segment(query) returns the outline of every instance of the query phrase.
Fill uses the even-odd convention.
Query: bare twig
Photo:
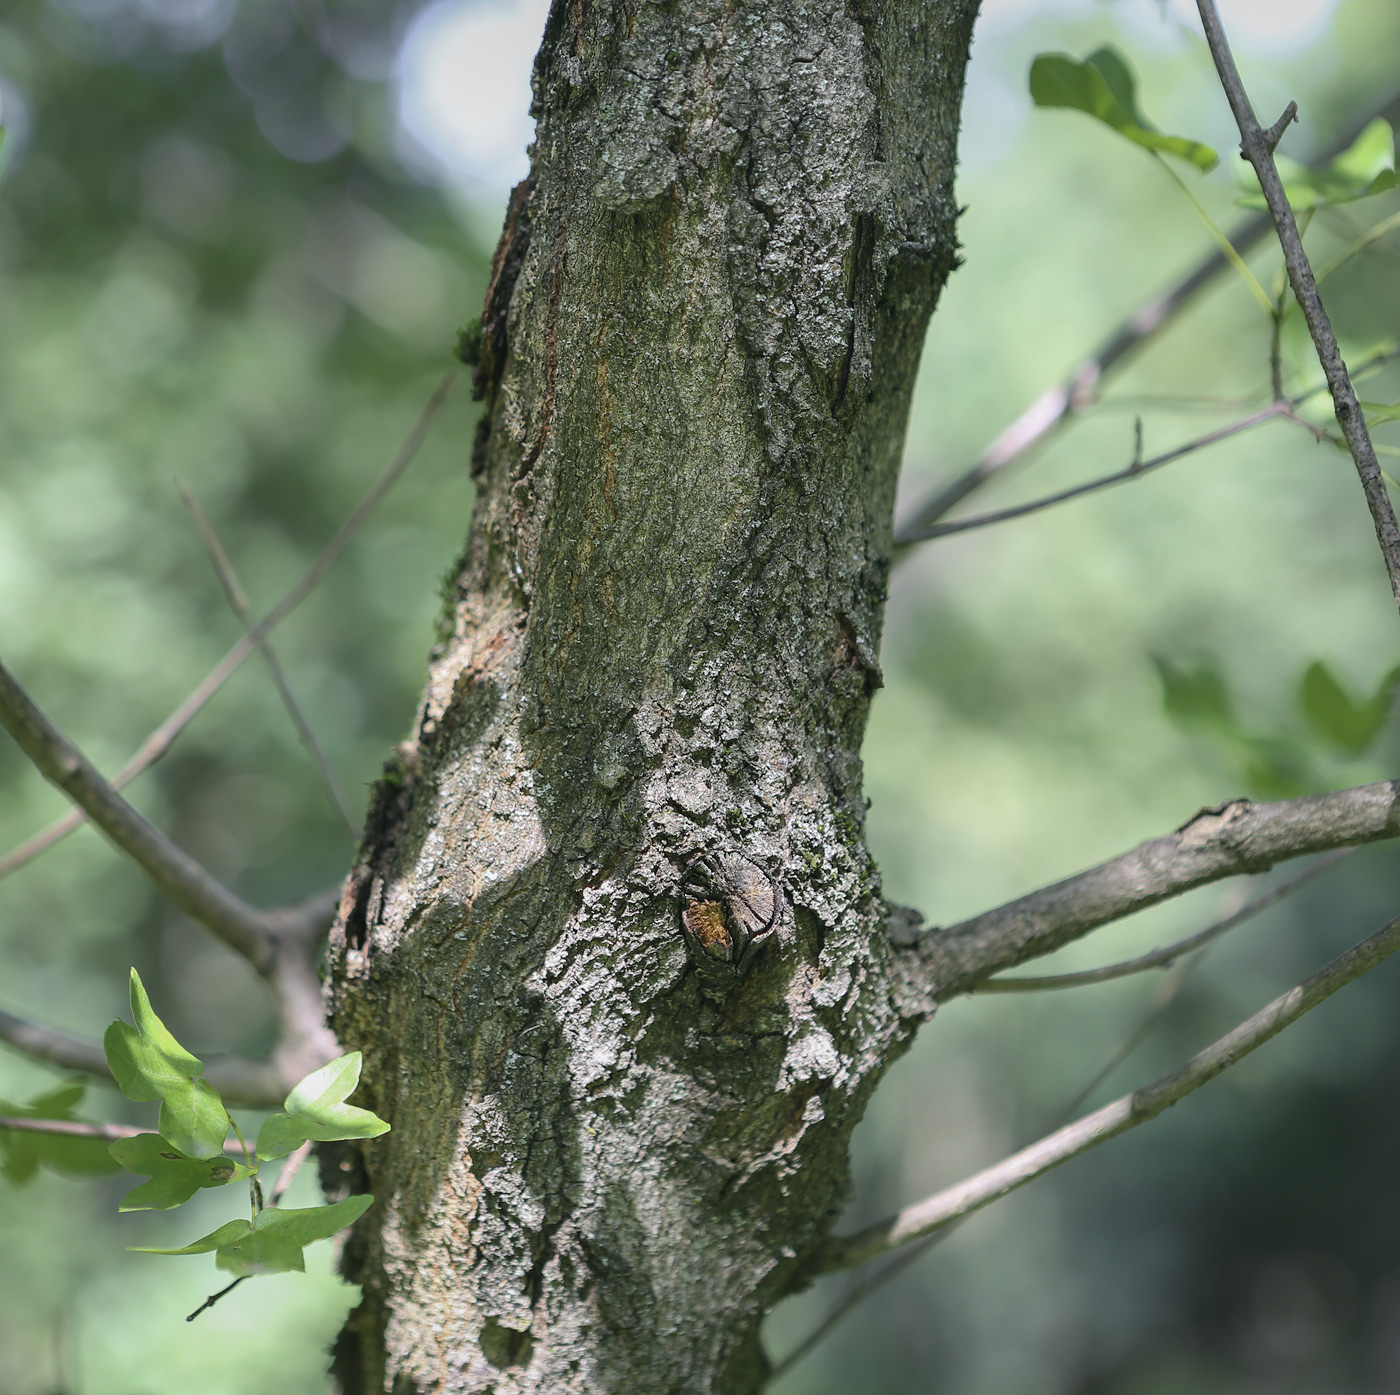
[[[1147,841],[1131,852],[952,927],[925,933],[911,947],[899,949],[905,971],[940,1001],[969,992],[990,975],[1052,951],[1103,925],[1224,877],[1266,871],[1276,863],[1298,857],[1400,836],[1400,780],[1384,782],[1266,804],[1240,800],[1200,812],[1172,834]]]
[[[1155,985],[1145,1007],[1132,1027],[1112,1046],[1082,1085],[1064,1104],[1049,1124],[1051,1130],[1063,1126],[1089,1099],[1102,1083],[1111,1076],[1145,1039],[1153,1027],[1169,1009],[1205,957],[1204,952],[1198,952],[1177,967],[1176,971]]]
[[[286,672],[269,638],[264,636],[255,641],[259,652],[267,666],[274,685],[302,744],[318,769],[333,806],[349,836],[354,840],[358,831],[347,799],[332,765],[318,741],[290,686]],[[236,572],[216,532],[192,491],[182,482],[177,482],[177,489],[204,542],[222,589],[230,606],[251,638],[258,626]]]
[[[0,664],[0,720],[43,776],[71,797],[121,850],[127,853],[176,906],[251,962],[263,974],[270,972],[274,958],[273,939],[263,915],[226,888],[123,799],[38,708],[6,669]]]
[[[99,1044],[86,1042],[50,1027],[38,1025],[0,1010],[0,1041],[32,1059],[67,1070],[75,1070],[110,1083],[111,1077],[103,1050]],[[250,1108],[278,1108],[288,1085],[271,1064],[243,1057],[230,1055],[209,1058],[204,1077],[226,1100]]]
[[[236,1279],[224,1288],[211,1295],[197,1308],[185,1317],[187,1322],[192,1322],[203,1312],[211,1308],[219,1301],[245,1281],[248,1276],[244,1275]]]
[[[0,1130],[36,1133],[57,1136],[93,1139],[109,1142],[137,1136],[152,1130],[124,1125],[12,1116],[0,1116]]]
[[[1052,975],[986,979],[970,990],[977,994],[1031,992],[1085,986],[1113,980],[1154,969],[1169,967],[1183,956],[1201,948],[1216,938],[1279,902],[1354,853],[1355,848],[1342,848],[1324,857],[1308,868],[1248,901],[1237,910],[1198,932],[1166,947],[1126,960],[1092,969]]]
[[[87,1138],[110,1142],[151,1133],[153,1129],[127,1125],[33,1118],[26,1116],[0,1116],[0,1130],[7,1130],[68,1137]],[[230,1136],[222,1143],[223,1154],[233,1156],[240,1150],[237,1138]]]
[[[1013,507],[944,523],[933,523],[921,529],[909,529],[902,536],[902,541],[909,543],[921,542],[985,527],[1038,512],[1056,505],[1136,479],[1205,448],[1256,427],[1270,420],[1286,416],[1293,403],[1271,402],[1268,406],[1147,460],[1141,458],[1141,427],[1139,422],[1135,432],[1136,446],[1133,459],[1127,467],[1111,474]]]
[[[440,381],[393,460],[305,574],[257,626],[253,632],[241,639],[159,728],[154,731],[110,783],[118,791],[162,757],[182,731],[249,656],[257,644],[308,597],[411,462],[459,377],[454,369]],[[0,877],[10,874],[81,826],[88,818],[83,810],[75,810],[40,832],[0,860]]]
[[[927,529],[991,479],[1023,460],[1095,401],[1096,391],[1106,377],[1166,326],[1230,265],[1224,253],[1216,249],[1166,294],[1143,303],[1060,387],[1049,389],[1000,434],[973,466],[912,509],[895,534],[896,556],[902,555]],[[1317,158],[1321,164],[1349,146],[1370,121],[1400,106],[1400,94],[1393,94],[1346,130]],[[1242,221],[1227,235],[1236,252],[1242,255],[1258,243],[1270,229],[1270,218],[1261,212]]]
[[[1071,1158],[1153,1118],[1243,1058],[1314,1007],[1400,949],[1400,921],[1392,921],[1203,1050],[1177,1070],[1059,1130],[971,1178],[910,1207],[889,1220],[852,1235],[831,1240],[811,1268],[814,1274],[833,1272],[868,1261],[930,1233],[1006,1195]]]
[[[1241,135],[1241,150],[1257,174],[1282,249],[1290,284],[1304,316],[1333,399],[1334,410],[1359,475],[1391,583],[1393,596],[1400,608],[1400,528],[1388,496],[1362,412],[1322,301],[1273,157],[1274,147],[1297,111],[1292,102],[1278,122],[1266,131],[1261,129],[1239,75],[1214,0],[1196,0],[1215,66]]]

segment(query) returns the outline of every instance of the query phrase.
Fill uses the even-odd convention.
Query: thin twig
[[[1060,386],[1046,391],[994,440],[972,467],[914,507],[895,533],[896,556],[905,554],[923,532],[993,478],[1021,461],[1095,401],[1095,392],[1106,377],[1166,326],[1230,265],[1222,251],[1216,249],[1168,292],[1143,304]],[[1318,158],[1319,165],[1348,147],[1369,122],[1400,105],[1400,94],[1391,94],[1383,103],[1341,134]],[[1231,244],[1241,255],[1255,246],[1270,229],[1269,215],[1260,212],[1242,221],[1228,235]]]
[[[111,1142],[136,1136],[152,1131],[133,1126],[52,1119],[43,1119],[24,1116],[0,1116],[0,1131],[26,1132],[57,1136],[91,1139]]]
[[[358,832],[350,806],[333,767],[316,737],[292,690],[285,670],[269,638],[264,636],[255,641],[259,652],[267,666],[274,685],[302,744],[318,769],[334,809],[350,837],[354,840]],[[257,623],[234,567],[216,532],[192,491],[182,482],[177,482],[178,492],[204,542],[221,587],[230,606],[250,636],[257,630]]]
[[[1273,157],[1273,148],[1296,112],[1294,103],[1268,132],[1261,129],[1239,75],[1214,0],[1196,0],[1215,66],[1241,135],[1241,150],[1257,174],[1282,249],[1289,280],[1306,322],[1333,399],[1334,410],[1359,475],[1390,580],[1394,600],[1400,608],[1400,531],[1356,395],[1323,304]]]
[[[1367,250],[1375,243],[1400,226],[1400,213],[1395,213],[1360,234],[1349,246],[1335,256],[1319,271],[1315,273],[1315,281],[1320,283],[1361,253]],[[1357,376],[1353,372],[1353,380]]]
[[[906,1247],[881,1270],[868,1273],[855,1283],[809,1334],[770,1370],[764,1388],[775,1383],[801,1362],[806,1355],[818,1345],[857,1307],[907,1269],[927,1252],[949,1238],[958,1228],[958,1222],[953,1222]]]
[[[1285,993],[1172,1072],[1057,1131],[977,1175],[903,1210],[896,1216],[856,1234],[832,1239],[812,1267],[813,1274],[839,1271],[878,1257],[986,1206],[1077,1155],[1150,1120],[1239,1061],[1323,1001],[1400,949],[1400,919],[1396,919],[1334,960],[1297,987]]]
[[[4,666],[0,664],[0,720],[38,770],[79,805],[115,845],[135,861],[158,888],[177,907],[248,960],[261,974],[270,971],[275,953],[272,934],[261,913],[225,887],[121,797],[42,712]]]
[[[1179,965],[1176,971],[1156,985],[1137,1021],[1104,1056],[1093,1072],[1050,1122],[1048,1126],[1052,1130],[1063,1126],[1088,1100],[1099,1087],[1133,1053],[1175,1001],[1190,977],[1198,968],[1205,956],[1202,950]]]
[[[244,1275],[236,1279],[224,1288],[211,1295],[197,1308],[186,1317],[186,1322],[192,1322],[203,1312],[213,1307],[216,1303],[246,1280],[250,1276]]]
[[[411,462],[459,377],[455,370],[444,377],[430,397],[392,461],[297,584],[267,614],[252,633],[238,642],[179,706],[145,741],[128,763],[112,778],[111,787],[120,790],[161,758],[196,715],[254,651],[258,640],[266,636],[308,597]],[[88,816],[79,808],[59,819],[0,860],[0,877],[7,876],[84,824]]]
[[[1266,871],[1280,861],[1400,836],[1400,780],[1268,803],[1239,800],[1199,812],[1173,833],[1144,842],[1130,852],[946,929],[932,929],[898,950],[901,971],[938,1002],[967,993],[990,975],[1047,954],[1096,928],[1225,877]]]
[[[0,1116],[0,1130],[35,1133],[56,1136],[83,1138],[112,1142],[151,1133],[152,1129],[111,1123],[91,1123],[76,1121],[32,1118],[25,1116]],[[239,1140],[229,1137],[223,1143],[223,1152],[231,1157],[237,1149]]]
[[[1194,951],[1274,905],[1354,853],[1356,848],[1342,848],[1320,859],[1310,867],[1247,902],[1236,911],[1194,934],[1170,945],[1130,959],[1092,969],[1053,975],[985,979],[970,991],[976,994],[1032,992],[1084,986],[1110,981],[1150,970],[1169,967],[1183,956]]]
[[[1045,510],[1056,505],[1136,479],[1205,448],[1287,414],[1290,403],[1272,402],[1262,409],[1147,460],[1142,460],[1137,454],[1127,467],[1111,474],[1013,507],[944,523],[934,523],[921,529],[911,529],[902,534],[902,541],[908,543],[926,541],[989,526]],[[1140,449],[1140,430],[1136,437]]]
[[[1141,458],[1142,439],[1140,418],[1135,423],[1135,450],[1130,464],[1122,470],[1023,504],[994,512],[930,526],[917,533],[907,532],[904,540],[910,544],[977,529],[1038,512],[1061,503],[1124,483],[1263,423],[1272,418],[1290,420],[1317,435],[1317,429],[1297,414],[1297,409],[1325,390],[1325,383],[1308,389],[1291,399],[1276,398],[1265,408],[1144,462]],[[1382,350],[1363,362],[1353,375],[1353,379],[1400,356],[1400,349]]]

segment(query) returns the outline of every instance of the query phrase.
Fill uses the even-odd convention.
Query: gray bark
[[[364,1099],[394,1130],[344,1158],[335,1185],[372,1190],[378,1200],[346,1249],[347,1271],[365,1293],[338,1346],[336,1369],[346,1392],[749,1392],[764,1381],[759,1322],[774,1301],[800,1283],[848,1192],[847,1142],[874,1086],[932,1004],[892,955],[878,876],[865,845],[859,750],[877,667],[896,475],[925,324],[955,259],[954,147],[975,0],[684,0],[659,5],[555,0],[537,65],[534,171],[513,199],[488,295],[478,385],[487,407],[472,459],[478,502],[414,732],[380,784],[331,944],[331,1020],[343,1046],[366,1052]]]

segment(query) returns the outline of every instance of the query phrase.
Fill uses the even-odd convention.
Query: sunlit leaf
[[[103,1037],[107,1060],[120,1090],[134,1101],[161,1100],[158,1130],[181,1153],[192,1158],[211,1159],[221,1154],[229,1129],[228,1115],[217,1092],[202,1079],[203,1063],[182,1048],[155,1013],[137,973],[131,970],[130,1001],[135,1028],[119,1020],[113,1022]]]
[[[234,1220],[187,1246],[177,1248],[131,1247],[139,1252],[166,1255],[187,1255],[216,1252],[216,1266],[239,1277],[261,1274],[304,1270],[303,1246],[331,1236],[357,1220],[374,1201],[371,1195],[357,1195],[328,1206],[288,1210],[268,1208],[260,1212],[255,1221]]]
[[[1378,118],[1367,125],[1351,146],[1319,170],[1311,170],[1284,156],[1276,155],[1275,162],[1290,204],[1296,213],[1315,207],[1349,202],[1392,189],[1396,184],[1394,132],[1384,118]],[[1246,192],[1235,201],[1241,206],[1263,210],[1267,205],[1252,166],[1241,160],[1236,175]]]
[[[1374,694],[1364,701],[1357,701],[1322,661],[1314,661],[1303,674],[1299,690],[1299,703],[1305,717],[1313,730],[1344,753],[1355,756],[1364,753],[1382,731],[1391,711],[1400,681],[1400,665],[1392,669],[1383,677]]]
[[[1138,108],[1134,76],[1123,57],[1115,49],[1105,46],[1080,61],[1065,53],[1039,54],[1032,63],[1029,78],[1030,95],[1036,106],[1080,110],[1100,121],[1140,147],[1178,157],[1204,172],[1213,169],[1220,159],[1215,149],[1188,138],[1163,134],[1148,121]]]
[[[388,1131],[390,1126],[371,1111],[342,1103],[358,1086],[362,1065],[362,1054],[357,1051],[346,1054],[307,1076],[293,1088],[284,1101],[285,1112],[272,1115],[265,1121],[258,1135],[256,1154],[261,1159],[276,1158],[292,1151],[307,1140],[326,1141],[376,1137]]]
[[[167,1139],[158,1134],[146,1133],[111,1143],[109,1153],[125,1170],[152,1178],[126,1195],[118,1210],[124,1212],[147,1209],[171,1209],[188,1200],[200,1189],[217,1187],[251,1176],[252,1169],[226,1156],[204,1159],[190,1158],[182,1153]]]

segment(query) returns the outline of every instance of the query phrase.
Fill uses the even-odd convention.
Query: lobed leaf
[[[362,1054],[356,1051],[342,1056],[307,1076],[293,1088],[284,1101],[285,1112],[272,1115],[264,1123],[259,1133],[256,1148],[257,1157],[265,1160],[283,1156],[310,1139],[319,1142],[380,1136],[389,1130],[389,1124],[370,1111],[343,1103],[358,1085],[362,1067]]]
[[[1029,76],[1029,92],[1036,107],[1074,109],[1087,113],[1142,148],[1180,158],[1203,172],[1213,169],[1220,160],[1216,150],[1192,139],[1162,134],[1143,115],[1137,103],[1135,79],[1125,59],[1113,48],[1105,45],[1080,62],[1064,52],[1039,54],[1032,63]]]
[[[304,1270],[303,1246],[331,1236],[360,1218],[373,1202],[373,1196],[361,1194],[327,1206],[288,1210],[269,1208],[260,1212],[255,1221],[234,1220],[186,1246],[177,1248],[130,1247],[138,1252],[167,1255],[189,1255],[215,1251],[217,1267],[239,1277]]]
[[[188,1200],[200,1189],[217,1187],[252,1176],[252,1169],[226,1156],[195,1158],[185,1155],[166,1138],[153,1132],[113,1142],[109,1149],[111,1157],[127,1170],[152,1179],[128,1193],[118,1209],[122,1212],[149,1209],[172,1209]]]
[[[203,1063],[179,1045],[152,1008],[137,971],[131,970],[130,1001],[135,1028],[119,1020],[113,1022],[103,1038],[108,1064],[119,1087],[128,1098],[137,1101],[161,1100],[158,1130],[181,1153],[190,1158],[211,1159],[220,1155],[230,1126],[227,1113],[217,1092],[202,1079]]]

